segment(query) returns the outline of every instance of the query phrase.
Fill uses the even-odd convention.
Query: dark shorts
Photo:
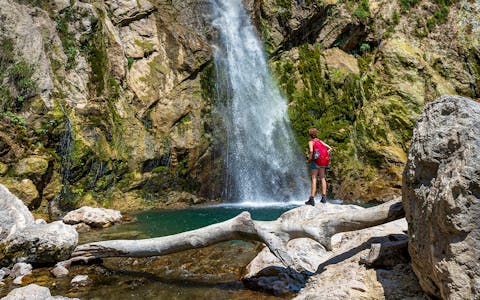
[[[313,162],[310,162],[310,169],[315,170],[321,169],[321,168],[325,169],[328,167],[326,166],[318,166],[315,162],[311,161]]]

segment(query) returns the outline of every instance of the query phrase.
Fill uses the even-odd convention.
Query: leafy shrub
[[[369,4],[368,0],[362,0],[358,5],[356,9],[354,10],[353,15],[359,19],[362,20],[367,20],[370,16],[370,11]]]

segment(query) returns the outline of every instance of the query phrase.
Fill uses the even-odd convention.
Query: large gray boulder
[[[12,194],[2,185],[0,185],[0,263],[5,264],[16,262],[39,263],[54,263],[68,258],[78,242],[78,234],[74,228],[59,221],[51,223],[35,222],[34,218],[22,201]]]
[[[403,202],[409,227],[409,252],[412,258],[412,266],[424,291],[430,295],[444,299],[480,299],[480,142],[480,103],[464,98],[453,96],[445,96],[434,102],[427,104],[415,127],[407,163],[403,177]]]
[[[15,262],[44,263],[53,263],[68,259],[76,246],[78,241],[78,233],[72,226],[64,224],[61,220],[46,224],[37,224],[28,227],[18,232],[10,239],[6,241],[5,255]]]
[[[7,188],[0,184],[0,241],[10,238],[16,232],[23,229],[28,226],[32,225],[34,222],[34,218],[28,209],[23,203],[23,202],[10,192]]]

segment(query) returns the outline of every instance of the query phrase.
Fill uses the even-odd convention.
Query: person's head
[[[308,132],[311,138],[316,138],[318,134],[318,130],[315,128],[310,128]]]

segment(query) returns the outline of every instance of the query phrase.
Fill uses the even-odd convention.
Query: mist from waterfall
[[[215,46],[215,65],[217,73],[216,84],[218,100],[216,108],[222,119],[225,131],[224,154],[226,176],[225,180],[224,199],[233,202],[265,202],[300,201],[309,191],[305,180],[309,178],[306,172],[305,163],[289,123],[286,101],[273,81],[269,69],[262,44],[258,37],[244,8],[241,0],[211,0],[213,9],[213,25],[219,32],[218,42]]]

